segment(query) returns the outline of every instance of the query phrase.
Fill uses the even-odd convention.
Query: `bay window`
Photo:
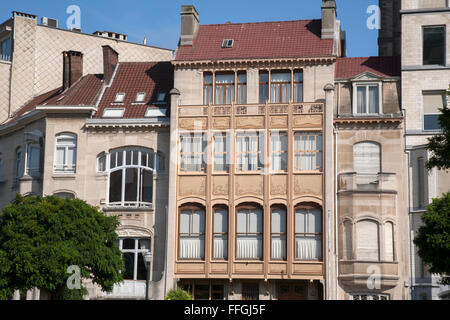
[[[224,259],[224,260],[228,259],[228,212],[227,208],[218,207],[214,209],[214,232],[213,236],[214,242],[213,247],[214,253],[213,255],[214,259]]]
[[[237,164],[236,166],[238,171],[255,171],[263,169],[264,149],[264,134],[259,132],[248,132],[242,133],[242,132],[237,134],[236,143],[236,152]]]
[[[123,256],[125,267],[122,271],[123,276],[124,280],[128,280],[141,281],[146,280],[147,271],[147,267],[144,258],[147,253],[151,251],[151,239],[141,238],[124,238],[119,240],[119,248],[121,251]]]
[[[181,135],[180,139],[181,149],[181,159],[180,170],[184,172],[203,172],[206,168],[206,144],[207,146],[206,136],[202,133],[187,133]]]
[[[213,137],[214,141],[214,171],[223,172],[229,172],[229,156],[230,152],[229,139],[227,133],[215,133]]]
[[[299,132],[294,134],[294,166],[296,171],[322,171],[322,133],[310,133],[306,132],[302,133]]]
[[[380,261],[379,236],[379,227],[377,221],[368,220],[359,221],[356,225],[356,250],[357,260],[364,261]]]
[[[263,256],[262,254],[263,250],[263,214],[262,210],[256,207],[242,207],[237,210],[237,242],[236,255],[237,259],[247,259],[262,260]]]
[[[54,171],[57,173],[75,173],[76,169],[77,143],[77,138],[75,134],[65,133],[66,134],[61,134],[56,137],[56,154],[55,158]]]
[[[310,206],[298,207],[295,212],[295,256],[296,260],[322,260],[322,213],[320,209]]]
[[[286,209],[279,207],[273,207],[272,210],[272,221],[271,219],[272,227],[272,260],[286,260],[287,256],[286,255],[286,245],[287,225],[286,220],[287,222]]]
[[[179,259],[203,260],[205,257],[205,210],[202,208],[193,206],[191,207],[184,207],[180,209],[179,228]]]
[[[359,85],[355,84],[354,89],[356,93],[354,96],[354,114],[361,115],[379,115],[381,108],[381,84],[369,84]]]
[[[287,162],[288,136],[286,132],[271,132],[271,145],[272,167],[272,171],[287,171]]]
[[[378,175],[381,171],[381,148],[379,144],[375,142],[362,142],[354,145],[354,170],[357,174],[358,184],[366,184],[378,181]]]
[[[235,73],[231,74],[216,74],[215,88],[216,96],[215,95],[216,100],[215,102],[217,105],[224,104],[228,105],[233,103],[235,98]]]

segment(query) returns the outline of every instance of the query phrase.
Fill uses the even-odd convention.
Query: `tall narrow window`
[[[294,137],[294,145],[295,167],[295,171],[322,171],[322,133],[296,133]]]
[[[227,172],[229,171],[229,156],[230,152],[229,143],[229,138],[227,133],[215,133],[214,136],[214,171],[218,171]]]
[[[269,73],[265,71],[261,71],[259,75],[259,103],[264,104],[268,101],[269,97]]]
[[[214,233],[213,237],[214,241],[213,247],[214,253],[214,259],[228,259],[228,210],[225,208],[214,208]]]
[[[238,96],[237,103],[240,104],[247,104],[247,77],[246,73],[238,73]]]
[[[146,280],[147,270],[146,264],[144,259],[146,254],[151,251],[151,239],[149,238],[136,239],[128,238],[124,238],[119,240],[119,248],[122,252],[125,266],[123,273],[124,280],[128,280],[141,281]]]
[[[263,236],[263,213],[260,209],[252,207],[247,207],[238,209],[237,216],[237,259],[257,259],[262,260]]]
[[[294,102],[296,103],[303,102],[303,72],[301,71],[295,71],[294,76]]]
[[[424,208],[425,206],[425,172],[426,174],[425,165],[425,161],[423,157],[419,157],[421,158],[418,158],[417,179],[417,186],[418,184],[417,192],[418,192],[417,196],[418,202],[417,200],[418,208]]]
[[[286,103],[290,102],[291,94],[291,72],[273,72],[271,75],[271,103]]]
[[[343,244],[343,249],[344,259],[347,260],[352,260],[353,258],[353,224],[349,221],[345,221],[344,223]]]
[[[202,208],[194,207],[187,207],[180,210],[179,231],[179,258],[184,259],[201,260],[205,258],[205,212]]]
[[[77,139],[76,135],[68,133],[62,134],[56,137],[56,153],[54,169],[56,173],[75,173],[76,169],[76,159]]]
[[[220,105],[221,104],[226,104],[228,105],[233,103],[235,99],[235,73],[231,74],[216,74],[216,104]]]
[[[272,211],[272,260],[286,260],[286,237],[287,233],[286,214],[286,210],[283,208],[273,208]]]
[[[356,235],[357,239],[356,245],[357,255],[357,259],[361,261],[380,261],[379,238],[379,230],[378,223],[374,221],[368,220],[364,220],[357,223],[356,227],[357,233]]]
[[[237,133],[236,144],[237,170],[240,171],[255,171],[263,169],[264,145],[264,134],[257,132],[251,132],[247,133]]]
[[[205,73],[204,76],[204,105],[208,105],[212,103],[213,103],[213,75],[210,73]]]
[[[40,156],[41,152],[41,148],[39,144],[28,144],[27,151],[27,174],[31,176],[40,174],[41,172],[41,158]]]
[[[11,41],[9,37],[8,38],[2,41],[0,41],[0,60],[9,61],[11,60]]]
[[[271,145],[272,167],[272,171],[287,171],[287,153],[288,137],[286,132],[271,132]]]
[[[322,260],[322,213],[320,209],[306,206],[306,207],[297,209],[295,213],[295,238],[296,236],[295,256],[297,260]]]
[[[423,118],[424,126],[424,130],[436,131],[441,129],[439,121],[439,117],[441,113],[440,110],[445,108],[447,103],[446,98],[446,92],[423,92],[423,108],[424,120]]]
[[[17,180],[23,176],[24,169],[23,158],[23,153],[22,148],[18,148],[16,151],[16,159],[15,163],[16,169],[16,178]]]
[[[181,147],[181,171],[188,172],[203,172],[206,168],[206,159],[205,155],[206,147],[206,141],[204,135],[201,133],[194,133],[190,134],[182,134],[180,139]]]
[[[394,227],[393,223],[389,222],[385,223],[384,235],[385,257],[386,261],[394,261]]]
[[[378,175],[381,171],[381,148],[379,144],[374,142],[362,142],[354,145],[354,170],[362,180],[364,175],[369,176],[374,176]]]
[[[357,93],[356,96],[356,114],[363,115],[380,114],[380,102],[379,89],[379,85],[365,85],[363,86],[356,86]]]
[[[445,26],[428,26],[423,28],[423,65],[445,65],[445,36],[446,30]]]

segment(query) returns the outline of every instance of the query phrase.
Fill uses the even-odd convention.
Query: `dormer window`
[[[381,111],[382,107],[381,102],[381,84],[375,83],[368,83],[358,84],[354,84],[353,105],[353,115],[379,115]]]
[[[144,103],[145,101],[146,93],[141,93],[143,92],[139,93],[138,93],[136,97],[135,103]]]
[[[232,48],[234,43],[234,40],[232,39],[227,39],[223,40],[222,44],[222,48]]]
[[[165,102],[166,97],[166,93],[158,93],[157,99],[157,103],[161,103]]]
[[[123,103],[124,101],[125,95],[127,94],[123,93],[118,93],[115,98],[114,103]]]
[[[125,110],[126,109],[105,109],[103,113],[103,118],[123,118],[123,117]]]

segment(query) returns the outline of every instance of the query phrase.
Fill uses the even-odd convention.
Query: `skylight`
[[[126,93],[118,93],[115,98],[114,102],[117,103],[122,103],[124,102],[125,94]]]
[[[166,117],[167,109],[163,108],[148,108],[145,115],[146,118],[155,117]]]
[[[227,39],[223,40],[222,44],[222,48],[232,48],[234,43],[234,40],[232,39]]]
[[[157,98],[157,102],[164,102],[166,97],[166,93],[159,93]]]
[[[103,118],[122,118],[124,114],[125,110],[126,109],[105,109],[103,113]]]
[[[138,103],[144,103],[145,101],[146,93],[141,93],[143,92],[137,94],[135,102]]]

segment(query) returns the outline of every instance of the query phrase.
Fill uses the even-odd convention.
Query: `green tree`
[[[188,292],[179,288],[178,289],[169,291],[166,296],[165,300],[193,300],[193,299],[192,295]]]
[[[111,292],[115,284],[124,281],[120,272],[124,266],[122,255],[116,243],[117,239],[116,229],[119,225],[118,217],[107,217],[96,208],[79,199],[64,199],[53,196],[45,197],[33,196],[25,198],[18,195],[13,203],[4,208],[0,215],[0,299],[11,299],[13,293],[16,289],[23,293],[33,288],[38,288],[49,293],[52,299],[63,300],[82,299],[87,292],[81,283],[80,289],[70,290],[67,285],[69,277],[73,278],[67,271],[70,266],[79,266],[81,279],[91,279],[93,283],[98,284],[104,292]]]

